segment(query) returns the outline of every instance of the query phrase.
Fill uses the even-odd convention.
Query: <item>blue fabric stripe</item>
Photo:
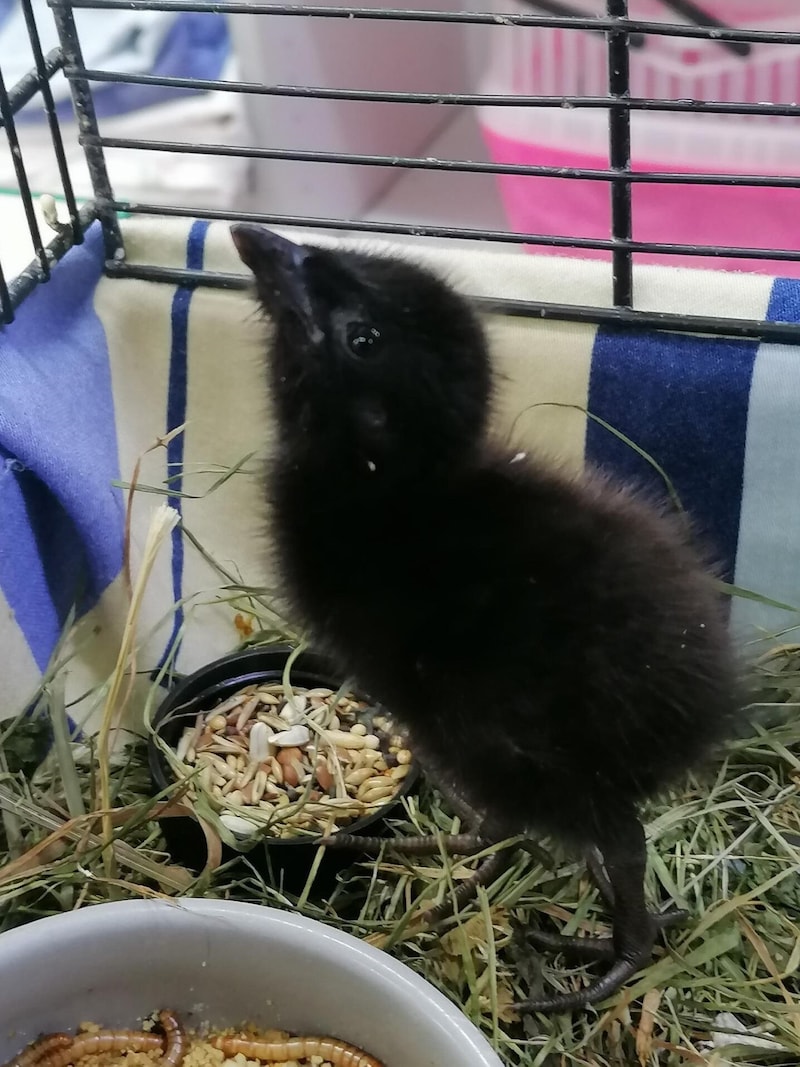
[[[744,472],[744,490],[735,583],[786,603],[800,606],[800,347],[764,343],[757,354],[751,390]],[[750,601],[734,599],[732,619],[738,630],[754,626],[769,634],[798,623],[797,616]],[[775,279],[766,318],[770,321],[800,322],[800,284],[794,279]]]
[[[194,289],[192,284],[177,287],[173,300],[171,312],[172,333],[167,404],[167,432],[180,425],[186,420],[188,372],[188,343],[189,311]],[[172,438],[167,447],[168,474],[176,479],[168,484],[177,492],[168,496],[167,501],[182,516],[182,498],[179,494],[182,490],[182,481],[184,450],[184,433]],[[186,268],[199,271],[203,268],[205,241],[209,225],[208,221],[198,220],[192,224],[187,243]],[[180,524],[172,531],[172,590],[174,603],[178,603],[183,595],[184,540]],[[178,641],[184,618],[183,607],[178,607],[175,612],[172,632],[159,666],[163,666]]]
[[[589,411],[626,435],[661,465],[674,485],[681,500],[729,578],[732,574],[737,548],[749,393],[757,342],[603,328],[598,330],[593,351],[588,404]],[[596,422],[587,420],[586,459],[664,497],[663,480],[648,462]]]
[[[800,322],[800,283],[797,279],[777,278],[773,284],[766,316],[767,320],[771,322],[787,322],[796,323]]]

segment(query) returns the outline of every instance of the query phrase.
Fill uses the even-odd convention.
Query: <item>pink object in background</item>
[[[800,136],[795,118],[634,111],[631,116],[632,166],[636,171],[800,176]],[[634,240],[800,250],[800,189],[633,183]],[[664,99],[790,103],[800,101],[800,46],[753,45],[749,57],[736,56],[715,40],[647,36],[645,47],[630,51],[631,96]],[[604,34],[568,30],[512,27],[493,30],[489,64],[480,91],[493,94],[602,97],[607,94],[607,48]],[[479,119],[492,160],[498,163],[608,169],[608,125],[606,109],[518,107],[480,107]],[[609,182],[595,180],[503,175],[497,179],[509,222],[517,232],[602,239],[610,237]],[[799,0],[698,0],[703,9],[733,27],[800,31]],[[634,261],[724,268],[800,276],[800,263],[708,256],[671,256],[637,253]],[[661,22],[677,21],[661,0],[630,0],[629,17]],[[531,252],[609,258],[608,252],[528,246]],[[590,15],[604,15],[605,0],[575,0],[575,6]],[[497,0],[505,12],[531,13],[532,8],[507,0]]]

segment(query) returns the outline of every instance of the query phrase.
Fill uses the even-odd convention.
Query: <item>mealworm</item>
[[[186,1044],[186,1036],[178,1016],[172,1010],[161,1010],[158,1016],[159,1025],[164,1035],[164,1051],[162,1061],[164,1067],[180,1067],[187,1051]]]
[[[64,1033],[50,1034],[31,1044],[16,1057],[3,1067],[67,1067],[85,1056],[109,1052],[148,1051],[163,1050],[163,1064],[167,1067],[180,1067],[186,1052],[185,1034],[178,1018],[172,1011],[162,1010],[157,1018],[164,1037],[156,1033],[128,1030],[103,1030],[74,1037]]]
[[[141,1052],[162,1050],[164,1046],[164,1038],[156,1033],[121,1029],[119,1030],[102,1030],[91,1033],[81,1034],[72,1039],[70,1047],[46,1053],[34,1062],[34,1067],[66,1067],[77,1062],[85,1056],[94,1055],[110,1052],[127,1052],[132,1051]]]
[[[227,1056],[234,1056],[241,1052],[246,1058],[269,1062],[281,1062],[287,1060],[307,1059],[313,1056],[320,1056],[337,1067],[384,1067],[378,1060],[354,1046],[330,1037],[298,1037],[277,1041],[231,1037],[213,1036],[209,1043]]]
[[[183,1030],[180,1020],[175,1013],[166,1008],[158,1013],[158,1023],[164,1036],[164,1052],[161,1062],[165,1067],[180,1067],[187,1052],[186,1043],[186,1034]]]
[[[47,1055],[61,1049],[70,1048],[74,1040],[71,1035],[64,1033],[53,1033],[44,1036],[26,1046],[21,1052],[6,1063],[2,1067],[34,1067]]]

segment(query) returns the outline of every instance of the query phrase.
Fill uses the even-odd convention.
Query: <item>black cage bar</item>
[[[800,340],[800,325],[720,317],[656,313],[637,308],[634,258],[637,253],[730,258],[760,262],[800,261],[800,250],[637,240],[634,187],[645,184],[800,189],[800,175],[649,170],[634,170],[631,163],[631,116],[635,112],[800,118],[800,104],[783,102],[737,102],[631,96],[629,54],[655,36],[716,41],[721,48],[744,58],[755,45],[789,45],[800,48],[800,33],[731,28],[710,17],[692,0],[664,0],[665,17],[674,12],[677,21],[652,22],[628,18],[628,0],[607,0],[604,17],[585,16],[562,0],[530,0],[529,14],[232,2],[207,4],[199,0],[48,0],[59,34],[60,48],[43,56],[29,0],[22,0],[33,49],[35,69],[15,87],[5,87],[0,74],[0,124],[10,144],[35,256],[31,266],[13,281],[3,274],[0,249],[0,322],[11,322],[16,307],[33,286],[48,279],[51,263],[81,238],[86,226],[97,217],[103,226],[108,275],[236,289],[248,284],[244,275],[173,269],[127,262],[118,220],[120,214],[235,220],[335,232],[395,235],[602,252],[610,256],[613,285],[613,307],[528,300],[484,300],[483,305],[507,314],[741,336],[796,343]],[[432,23],[458,27],[537,27],[606,35],[609,88],[605,96],[500,95],[476,92],[432,92],[194,79],[91,69],[84,65],[73,12],[82,8],[185,12],[212,11],[231,18],[254,14],[266,19],[290,18]],[[389,123],[393,104],[440,108],[502,107],[604,109],[608,117],[608,167],[561,167],[495,163],[465,159],[285,148],[280,145],[257,147],[103,136],[93,103],[92,86],[111,82],[176,89],[209,90],[291,99],[367,102],[384,105]],[[105,158],[105,149],[222,156],[336,166],[540,177],[556,182],[589,181],[608,184],[608,238],[599,238],[326,216],[246,211],[133,202],[115,197]],[[38,226],[13,117],[39,93],[45,106],[69,219],[46,246]],[[79,211],[75,202],[49,81],[61,69],[68,79],[95,196]]]

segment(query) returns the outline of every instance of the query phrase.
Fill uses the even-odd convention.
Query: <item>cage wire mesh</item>
[[[791,86],[781,97],[770,81],[755,82],[747,100],[680,96],[678,79],[639,83],[650,92],[632,91],[631,57],[653,41],[666,40],[693,46],[712,44],[717,56],[743,60],[756,49],[791,49],[800,70],[800,30],[746,28],[723,21],[713,10],[714,0],[640,0],[663,15],[656,21],[631,16],[628,0],[595,0],[596,13],[585,11],[590,0],[529,0],[512,12],[450,10],[447,2],[427,10],[250,2],[204,3],[199,0],[47,0],[58,31],[59,46],[44,54],[31,0],[21,0],[35,67],[15,85],[7,88],[0,73],[0,119],[8,144],[35,257],[30,266],[11,280],[0,265],[0,322],[11,323],[17,306],[35,285],[47,281],[52,266],[81,236],[96,217],[103,227],[108,275],[240,289],[247,283],[242,276],[127,262],[119,222],[120,214],[248,221],[318,231],[492,243],[530,250],[597,255],[611,262],[612,306],[497,299],[484,302],[493,312],[605,324],[645,326],[798,343],[800,325],[723,317],[658,313],[637,307],[635,260],[641,255],[674,263],[674,257],[732,259],[780,274],[781,264],[800,263],[799,249],[637,239],[636,189],[645,186],[800,190],[800,173],[740,172],[642,167],[632,163],[631,131],[637,115],[716,116],[721,120],[771,123],[765,135],[796,135],[792,123],[800,114]],[[447,33],[452,50],[464,49],[464,32],[490,34],[558,33],[563,56],[587,39],[602,43],[604,91],[580,72],[576,83],[588,91],[569,93],[520,78],[515,92],[423,90],[408,82],[402,88],[343,84],[314,84],[180,77],[85,66],[75,14],[80,9],[188,12],[212,11],[229,20],[258,19],[274,28],[284,19],[294,26],[339,23],[345,35],[364,23],[374,27],[368,45],[388,62],[402,26],[422,35]],[[398,109],[426,109],[438,116],[458,110],[513,109],[528,116],[564,112],[604,115],[607,166],[557,165],[384,152],[287,146],[277,143],[232,145],[103,135],[92,93],[110,82],[159,89],[231,93],[270,103],[270,116],[314,100],[332,109],[324,113],[335,122],[336,110],[354,104],[381,110],[382,144],[390,144]],[[293,166],[292,175],[342,168],[347,172],[437,172],[445,183],[455,175],[489,176],[497,180],[542,178],[560,189],[576,182],[598,183],[608,191],[598,223],[608,236],[592,236],[434,224],[368,218],[342,204],[324,213],[270,210],[270,201],[249,210],[126,200],[115,196],[108,160],[110,150],[241,158],[255,166]],[[56,236],[46,244],[26,168],[15,116],[38,96],[44,107],[69,222],[49,216]],[[81,142],[94,195],[78,208],[50,83],[60,72],[68,79]],[[359,68],[348,61],[337,65],[341,80],[356,80]],[[267,136],[276,140],[282,129],[279,122]]]

